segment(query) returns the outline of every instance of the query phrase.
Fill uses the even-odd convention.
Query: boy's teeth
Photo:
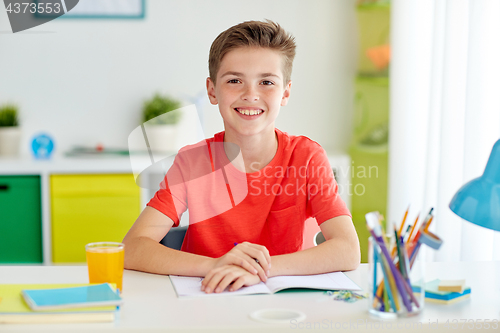
[[[246,115],[257,115],[263,112],[260,110],[247,110],[235,109],[240,113]]]

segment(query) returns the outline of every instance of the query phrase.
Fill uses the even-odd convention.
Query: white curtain
[[[399,223],[406,209],[410,203],[410,218],[414,220],[418,213],[425,215],[431,207],[435,207],[435,219],[430,229],[443,239],[444,243],[439,251],[426,251],[427,260],[446,261],[500,260],[500,233],[479,227],[461,219],[450,211],[448,205],[456,191],[466,182],[482,174],[493,145],[500,136],[500,0],[394,0],[392,4],[391,23],[391,38],[392,54],[390,76],[390,89],[389,192],[388,221]]]

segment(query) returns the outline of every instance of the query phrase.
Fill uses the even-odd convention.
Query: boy
[[[249,21],[234,26],[220,34],[212,44],[209,57],[209,77],[206,82],[208,95],[211,103],[218,106],[226,129],[205,142],[181,150],[160,188],[123,240],[126,245],[125,268],[155,273],[204,277],[202,288],[206,293],[238,290],[243,286],[250,286],[277,275],[303,275],[355,269],[360,261],[359,242],[348,210],[337,192],[337,186],[325,153],[319,144],[303,136],[291,136],[275,128],[275,121],[281,106],[285,106],[290,96],[292,63],[295,53],[295,39],[274,22]],[[158,244],[172,226],[179,226],[179,217],[189,204],[190,223],[180,252]],[[309,217],[315,217],[325,237],[325,242],[313,248],[301,251],[304,222]],[[236,162],[217,166],[215,155],[217,143],[224,145],[222,157],[227,159],[231,145],[240,149],[236,153],[241,159],[229,157]],[[244,192],[234,181],[242,174],[245,185]],[[211,176],[203,178],[202,164],[212,171]],[[224,202],[229,196],[232,203],[226,207]],[[218,186],[217,178],[226,185]]]

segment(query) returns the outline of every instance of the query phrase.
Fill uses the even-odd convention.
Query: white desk
[[[495,318],[499,321],[497,330],[489,329],[488,331],[500,331],[500,261],[491,262],[429,263],[426,268],[426,280],[439,279],[465,278],[472,289],[471,299],[450,305],[442,305],[426,303],[424,311],[420,316],[392,321],[380,322],[368,315],[367,308],[367,300],[350,303],[335,301],[321,292],[291,293],[268,295],[214,297],[178,299],[168,277],[126,270],[124,276],[124,303],[115,322],[106,324],[0,325],[0,332],[107,332],[115,330],[121,332],[139,332],[143,333],[172,331],[193,332],[282,332],[311,331],[314,325],[318,331],[334,331],[335,328],[360,332],[376,332],[391,325],[393,331],[434,332],[472,331],[466,326],[473,324],[466,323],[462,330],[463,319],[482,320]],[[0,266],[0,283],[87,283],[87,266]],[[308,316],[302,324],[273,325],[256,322],[248,317],[251,312],[265,308],[287,308],[300,310]],[[356,283],[366,290],[367,285],[366,278],[368,266],[365,264],[355,271],[345,273]],[[458,329],[446,328],[442,326],[448,319],[451,326],[453,318],[458,320]],[[418,324],[412,329],[404,329],[405,325],[410,328],[414,323]],[[428,324],[439,322],[439,329],[435,328],[436,324]]]

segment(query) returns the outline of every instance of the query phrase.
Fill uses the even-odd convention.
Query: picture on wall
[[[145,0],[60,0],[65,13],[61,18],[71,19],[75,18],[80,19],[143,19],[145,15]],[[54,12],[50,13],[45,11],[43,12],[36,12],[34,17],[41,18],[55,16]],[[42,0],[36,1],[42,6]]]

